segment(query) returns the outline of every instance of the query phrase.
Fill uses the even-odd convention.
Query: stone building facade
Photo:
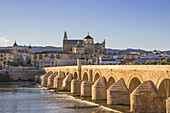
[[[92,64],[93,62],[94,57],[93,55],[94,53],[97,55],[105,54],[106,50],[105,49],[105,40],[101,43],[94,43],[94,39],[88,34],[83,40],[68,40],[67,34],[66,32],[64,33],[63,44],[62,51],[45,51],[39,52],[32,54],[31,59],[31,63],[36,67],[42,68],[45,67],[51,67],[65,65],[76,65],[77,63],[77,59],[80,58],[82,59],[82,63],[85,64]]]
[[[26,64],[30,64],[31,62],[31,60],[32,48],[30,44],[26,50],[25,46],[24,45],[24,49],[20,50],[22,49],[18,49],[18,45],[17,44],[15,40],[15,42],[12,49],[0,50],[0,66],[3,68],[5,68],[9,66],[9,64],[13,63],[14,64],[20,64],[18,65]]]
[[[67,34],[65,31],[64,35],[63,44],[63,51],[66,52],[77,54],[86,54],[90,55],[94,53],[99,54],[104,54],[106,53],[105,46],[105,40],[101,43],[94,43],[94,39],[89,35],[89,32],[88,35],[82,40],[70,40],[67,38]]]
[[[105,54],[106,50],[105,49],[105,40],[101,43],[94,43],[94,39],[88,34],[83,40],[69,40],[67,36],[67,34],[65,31],[64,35],[62,51],[46,51],[36,52],[34,53],[33,54],[31,45],[26,49],[24,45],[24,49],[20,50],[19,51],[18,46],[16,42],[14,43],[13,48],[13,49],[4,50],[0,50],[0,62],[3,67],[10,62],[22,64],[31,64],[35,67],[39,68],[50,67],[65,65],[76,65],[77,63],[77,59],[82,59],[82,64],[92,64],[94,61],[95,57],[103,54]],[[95,52],[95,56],[94,55]]]

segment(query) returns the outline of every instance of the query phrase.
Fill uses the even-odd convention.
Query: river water
[[[27,82],[21,82],[19,83],[1,83],[0,86],[0,113],[102,113],[110,113],[110,111],[107,111],[103,109],[100,107],[91,108],[81,109],[71,109],[66,107],[68,107],[76,105],[89,106],[89,104],[85,103],[80,102],[82,101],[77,101],[77,100],[65,94],[60,94],[52,93],[48,91],[44,90],[42,90],[39,88],[35,87],[35,85],[28,85],[31,83]]]

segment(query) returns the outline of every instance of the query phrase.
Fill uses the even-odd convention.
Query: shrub
[[[8,72],[6,70],[4,73],[0,73],[0,82],[6,82],[10,81],[10,76]]]

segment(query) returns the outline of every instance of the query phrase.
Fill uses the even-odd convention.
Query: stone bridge
[[[81,65],[79,62],[77,66],[50,67],[46,68],[45,69],[46,73],[52,72],[56,72],[57,74],[62,73],[68,78],[67,76],[72,75],[73,79],[71,84],[71,92],[77,92],[73,90],[78,90],[77,93],[81,93],[83,96],[82,92],[86,92],[87,89],[83,86],[86,84],[87,85],[90,81],[92,85],[88,86],[92,90],[88,96],[92,96],[92,99],[107,99],[107,103],[110,104],[130,104],[131,108],[131,111],[140,112],[145,112],[150,111],[154,112],[159,110],[160,108],[160,112],[165,112],[165,100],[169,97],[170,93],[170,65]],[[143,96],[141,100],[144,101],[139,103],[136,98],[140,99],[142,97],[138,97],[138,95],[142,95]],[[79,84],[77,80],[81,81]],[[86,81],[87,83],[82,82],[82,81]],[[143,107],[147,107],[148,108],[143,108]],[[85,91],[82,90],[84,89]],[[116,99],[118,98],[119,100]]]

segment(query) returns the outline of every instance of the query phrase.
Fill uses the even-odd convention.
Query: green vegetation
[[[158,65],[156,64],[163,65],[170,65],[170,58],[166,57],[167,58],[156,60],[158,61],[152,60],[147,60],[145,64],[150,65]]]
[[[93,56],[94,57],[96,57],[96,53],[94,51]]]
[[[87,105],[83,106],[79,106],[75,104],[73,106],[69,107],[65,107],[65,108],[78,109],[85,109],[98,107],[100,106],[85,106]]]
[[[8,60],[8,65],[11,66],[34,66],[31,64],[24,64],[13,62],[9,62]]]
[[[134,65],[137,65],[137,63],[135,59],[134,61],[132,61],[133,66]]]
[[[0,71],[2,69],[2,65],[0,65]]]
[[[87,55],[85,58],[86,64],[87,64],[89,58],[88,57]]]
[[[6,82],[10,81],[10,76],[8,72],[6,71],[2,73],[0,73],[0,82]]]
[[[150,60],[147,60],[146,63],[148,66],[150,64]]]
[[[153,60],[151,61],[150,62],[151,65],[156,65],[157,63],[157,62]]]
[[[47,90],[56,89],[52,86],[48,87],[47,86]]]
[[[34,66],[31,64],[22,64],[24,65],[20,65],[23,66]]]
[[[75,103],[73,107],[73,108],[77,108],[78,107]]]
[[[166,65],[170,65],[170,58],[167,57],[161,61],[161,64]]]
[[[67,91],[65,87],[60,87],[55,91]]]

